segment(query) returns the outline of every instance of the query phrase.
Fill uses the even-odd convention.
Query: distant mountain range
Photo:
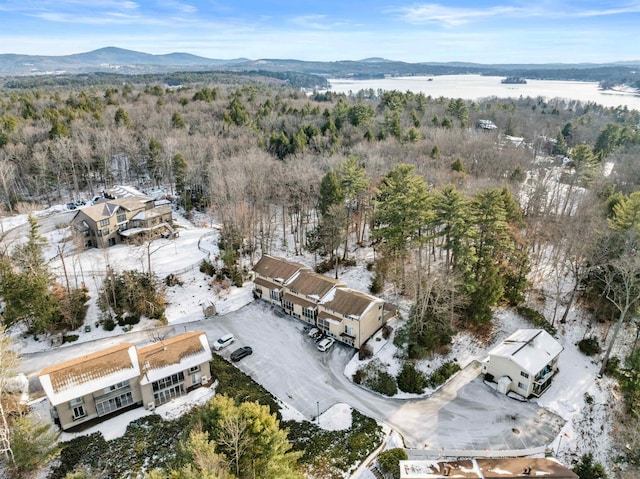
[[[242,58],[225,60],[207,58],[186,53],[175,53],[156,55],[113,47],[108,47],[88,52],[62,56],[51,56],[8,54],[0,54],[0,76],[51,75],[105,72],[127,74],[164,73],[180,71],[235,71],[296,72],[328,77],[354,78],[358,79],[377,78],[393,75],[434,75],[472,73],[488,75],[505,75],[536,79],[567,79],[616,82],[625,81],[632,83],[640,80],[640,60],[599,64],[496,64],[490,65],[460,62],[437,62],[409,63],[376,57],[353,61],[320,62],[285,59],[265,59],[253,60]]]

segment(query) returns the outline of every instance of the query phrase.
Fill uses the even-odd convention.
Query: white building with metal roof
[[[538,397],[550,386],[552,377],[558,372],[558,358],[564,347],[543,329],[520,329],[507,338],[489,352],[489,356],[483,367],[485,378],[497,382],[499,391],[505,394],[512,391],[526,398],[533,396]]]

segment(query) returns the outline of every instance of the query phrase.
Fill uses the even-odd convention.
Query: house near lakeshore
[[[45,368],[39,373],[39,379],[52,407],[52,414],[63,430],[135,407],[143,406],[150,410],[209,382],[211,377],[209,361],[213,358],[205,332],[198,331],[177,335],[143,347],[128,343],[121,344]]]
[[[497,383],[498,391],[505,394],[512,391],[526,398],[532,396],[539,397],[551,384],[551,380],[558,371],[558,358],[563,349],[562,345],[543,329],[519,329],[490,351],[487,361],[483,364],[483,372],[486,378]]]
[[[170,205],[163,201],[155,201],[150,197],[130,188],[120,187],[106,192],[96,203],[78,210],[71,221],[71,229],[75,237],[85,248],[103,248],[116,245],[142,234],[171,236],[174,234],[172,213]]]
[[[348,288],[345,282],[316,273],[304,265],[269,255],[264,254],[253,268],[254,276],[254,297],[264,299],[280,307],[287,313],[319,329],[325,334],[343,343],[358,349],[396,313],[396,309],[381,299],[359,291]]]

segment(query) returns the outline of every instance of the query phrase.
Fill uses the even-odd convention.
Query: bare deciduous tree
[[[598,268],[598,272],[605,288],[604,292],[605,296],[615,307],[619,313],[613,333],[605,353],[599,373],[603,374],[605,370],[622,325],[628,315],[636,306],[640,300],[640,237],[631,230],[624,235],[622,251],[620,255]]]

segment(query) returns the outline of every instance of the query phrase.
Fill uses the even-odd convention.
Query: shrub
[[[352,258],[346,258],[348,259],[340,260],[340,264],[343,266],[348,267],[355,267],[357,264],[356,259]]]
[[[176,275],[172,273],[172,274],[167,275],[164,281],[165,285],[170,286],[168,287],[177,286],[181,286],[184,284],[182,280]],[[202,268],[201,271],[202,273]]]
[[[619,377],[620,367],[620,359],[616,356],[614,356],[609,359],[605,368],[604,374],[613,377]]]
[[[164,285],[152,274],[132,270],[120,273],[108,272],[98,296],[98,305],[103,312],[112,312],[121,318],[126,315],[145,316],[151,319],[161,319],[164,315],[166,303]]]
[[[405,362],[397,378],[398,387],[402,392],[422,394],[426,385],[426,379],[423,373],[415,368],[414,364],[407,362]]]
[[[555,327],[549,323],[545,317],[539,312],[529,307],[522,306],[517,308],[516,307],[516,312],[528,321],[532,322],[535,326],[540,327],[552,335],[555,335],[557,331]]]
[[[286,421],[282,427],[289,430],[289,439],[293,446],[293,451],[302,451],[301,463],[310,465],[314,475],[304,477],[316,477],[326,479],[338,479],[342,477],[349,476],[354,467],[363,461],[381,442],[383,436],[381,427],[374,420],[363,415],[354,409],[352,415],[351,428],[346,430],[328,431],[320,429],[317,425],[308,422]],[[342,474],[336,473],[342,470]]]
[[[398,391],[396,381],[392,375],[385,371],[379,371],[378,373],[371,381],[368,385],[372,390],[384,395],[391,396],[395,395]]]
[[[390,336],[393,331],[393,327],[388,324],[385,324],[382,329],[382,336],[385,340],[389,339]]]
[[[574,472],[578,475],[580,479],[607,479],[607,475],[603,466],[599,463],[594,461],[592,452],[583,455],[579,463],[573,468],[573,472]]]
[[[442,364],[428,379],[426,384],[430,387],[435,388],[445,383],[450,377],[461,369],[458,363],[452,361]]]
[[[364,371],[363,369],[359,369],[353,374],[352,379],[355,384],[361,384],[364,377]]]
[[[401,448],[392,448],[394,449],[389,449],[382,452],[378,455],[377,460],[381,471],[384,475],[389,476],[394,479],[400,479],[400,470],[399,463],[402,459],[407,461],[408,457],[405,450]]]
[[[116,322],[111,318],[108,318],[104,320],[103,325],[103,329],[106,331],[112,331],[114,330],[116,326]]]
[[[75,334],[71,334],[73,335],[63,335],[63,343],[66,343],[73,342],[79,339],[79,335]]]
[[[382,274],[378,272],[376,272],[373,277],[372,280],[371,284],[369,286],[369,291],[373,294],[379,294],[383,291],[384,285],[384,278]]]
[[[400,350],[404,350],[408,341],[409,337],[409,325],[405,323],[404,326],[399,327],[396,331],[396,333],[393,340],[393,344]]]
[[[317,264],[314,271],[320,274],[323,274],[331,270],[335,267],[335,261],[331,259],[327,259]]]
[[[588,356],[592,356],[600,353],[601,349],[597,338],[593,336],[585,338],[578,342],[578,347],[580,351],[584,354]]]
[[[205,258],[201,261],[199,269],[200,271],[201,272],[211,277],[212,277],[216,274],[216,270],[215,267],[212,262]]]
[[[373,350],[371,346],[367,344],[365,344],[359,349],[358,354],[358,359],[362,361],[363,360],[369,359],[374,356],[373,355]]]

